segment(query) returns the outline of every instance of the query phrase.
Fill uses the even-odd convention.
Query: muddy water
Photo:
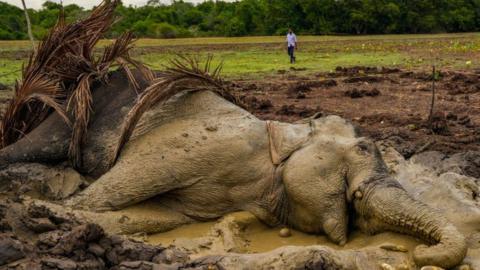
[[[250,214],[246,212],[240,212],[232,214],[241,229],[241,236],[247,243],[246,252],[251,253],[267,252],[280,247],[290,245],[297,246],[324,245],[336,249],[357,249],[370,246],[380,246],[388,243],[398,246],[402,246],[406,248],[411,252],[415,246],[421,243],[417,240],[408,236],[392,233],[383,233],[372,236],[369,236],[359,232],[354,232],[350,234],[348,243],[344,246],[339,246],[331,242],[326,236],[320,235],[306,234],[292,229],[292,235],[289,237],[280,237],[279,232],[280,228],[272,228],[262,223]],[[174,244],[175,238],[196,238],[208,235],[208,234],[216,222],[205,222],[203,223],[189,224],[167,232],[149,235],[146,241],[153,244],[169,245]]]
[[[178,238],[196,238],[206,236],[214,225],[216,222],[204,222],[198,223],[185,225],[170,231],[149,235],[146,240],[148,243],[155,244],[159,244],[163,246],[168,246],[172,244]]]

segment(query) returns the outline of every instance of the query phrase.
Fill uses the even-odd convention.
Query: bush
[[[13,35],[13,34],[2,29],[0,29],[0,40],[13,40],[15,39],[15,35]]]
[[[246,29],[245,25],[238,17],[234,17],[228,22],[226,26],[225,33],[228,36],[242,36],[246,34]]]
[[[39,40],[43,39],[47,34],[48,32],[48,30],[40,26],[35,26],[34,24],[32,31],[35,38]]]
[[[281,27],[283,28],[279,28],[275,33],[275,35],[279,35],[282,36],[287,35],[288,29],[290,28],[286,27]]]
[[[163,22],[165,23],[160,23],[156,25],[156,33],[157,37],[164,38],[175,38],[179,36],[178,33],[179,32],[176,28],[176,27],[168,23],[167,23]]]
[[[150,31],[150,23],[146,21],[138,21],[133,25],[132,29],[134,33],[138,36],[141,36],[146,37],[144,36],[152,37],[152,33]]]

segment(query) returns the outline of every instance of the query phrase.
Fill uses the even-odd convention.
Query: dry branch
[[[435,100],[435,88],[436,72],[435,65],[433,65],[432,68],[432,92],[430,108],[429,112],[428,121],[430,128],[432,124],[434,110]]]
[[[32,30],[30,18],[28,12],[28,10],[25,3],[25,0],[22,0],[23,10],[24,8],[25,17],[27,24],[27,29],[30,40],[32,44],[32,49],[35,54],[36,50],[34,38],[32,32]]]
[[[147,81],[153,80],[153,73],[139,62],[131,59],[129,52],[132,48],[133,34],[129,33],[124,34],[111,45],[106,47],[101,57],[95,57],[94,52],[95,46],[115,21],[114,10],[121,0],[104,0],[86,19],[66,25],[63,12],[61,12],[57,23],[49,32],[44,40],[40,42],[37,53],[31,55],[27,64],[23,69],[21,82],[16,84],[14,97],[7,110],[0,128],[0,146],[4,147],[20,139],[36,127],[55,109],[68,123],[72,122],[73,129],[69,149],[69,156],[73,166],[81,167],[81,151],[82,145],[85,140],[92,110],[92,95],[90,85],[97,80],[106,81],[109,70],[114,67],[122,67],[128,76],[133,87],[138,91],[139,86],[131,72],[129,66],[135,67],[141,71]],[[67,114],[73,119],[68,119]]]
[[[68,154],[73,167],[82,168],[82,148],[87,136],[93,104],[91,84],[96,81],[106,82],[109,71],[112,67],[119,67],[123,69],[135,91],[140,92],[140,85],[133,74],[131,67],[138,69],[150,86],[145,89],[125,119],[121,136],[115,151],[115,156],[111,163],[113,165],[121,150],[132,134],[137,123],[145,111],[157,104],[161,104],[177,93],[188,91],[210,90],[239,105],[240,101],[226,90],[220,76],[221,64],[211,70],[212,59],[210,55],[202,66],[198,58],[180,56],[176,59],[171,61],[170,65],[160,78],[156,78],[153,72],[141,63],[131,58],[130,53],[134,39],[133,33],[125,33],[105,49],[100,57],[94,56],[94,47],[114,22],[114,10],[120,0],[105,1],[94,9],[89,18],[67,25],[62,12],[57,23],[50,31],[44,40],[40,42],[37,53],[30,56],[29,61],[24,69],[21,83],[17,83],[15,95],[7,110],[0,129],[0,145],[4,147],[23,137],[36,127],[55,109],[69,125],[71,121],[72,131]]]

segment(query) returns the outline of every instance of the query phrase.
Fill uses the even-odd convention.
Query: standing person
[[[288,54],[290,57],[290,61],[291,63],[295,63],[295,57],[294,52],[298,45],[296,36],[293,32],[291,28],[289,28],[288,31],[286,40],[287,42],[287,48]]]

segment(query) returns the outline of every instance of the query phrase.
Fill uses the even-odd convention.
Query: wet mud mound
[[[378,89],[374,88],[370,90],[366,90],[362,89],[361,90],[354,88],[355,89],[345,91],[344,94],[344,95],[349,97],[352,98],[360,98],[369,96],[370,97],[374,97],[380,95],[380,91]]]
[[[85,223],[68,215],[59,215],[42,206],[23,202],[19,197],[17,201],[2,200],[0,204],[0,265],[2,269],[29,270],[74,270],[78,269],[87,270],[108,269],[112,270],[197,269],[259,269],[272,266],[278,269],[353,269],[359,261],[369,269],[376,266],[376,262],[370,262],[364,258],[381,258],[386,256],[388,248],[369,248],[359,251],[347,250],[338,252],[333,248],[318,245],[293,247],[282,247],[269,252],[254,254],[246,254],[250,245],[244,231],[249,223],[260,224],[252,215],[244,213],[237,217],[233,215],[225,217],[213,225],[208,234],[194,238],[182,238],[182,234],[176,236],[176,240],[166,248],[153,240],[153,245],[145,242],[145,236],[134,236],[128,237],[110,234],[97,224]],[[407,253],[389,257],[388,263],[401,263]]]
[[[173,249],[168,249],[158,246],[149,245],[142,242],[130,240],[125,237],[114,235],[109,235],[98,225],[77,220],[71,216],[58,216],[43,206],[28,205],[8,200],[0,202],[1,231],[0,236],[0,264],[9,269],[95,269],[152,269],[142,267],[142,261],[165,267],[186,261],[186,255]]]
[[[399,68],[380,67],[358,66],[349,67],[345,67],[338,66],[335,70],[335,74],[340,75],[348,75],[350,76],[358,74],[386,74],[397,73],[401,71]]]

